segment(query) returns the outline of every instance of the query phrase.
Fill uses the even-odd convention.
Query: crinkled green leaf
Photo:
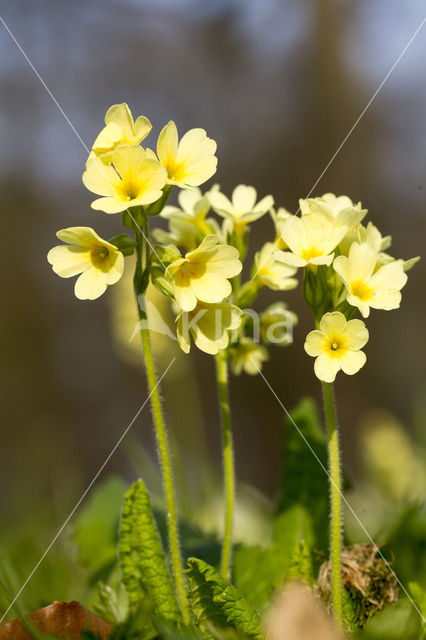
[[[140,478],[129,490],[126,494],[122,514],[120,529],[120,541],[119,548],[122,579],[128,592],[130,604],[136,605],[147,597],[151,600],[155,611],[160,616],[166,619],[179,620],[180,615],[170,575],[166,564],[164,551],[152,513],[149,495]]]
[[[225,579],[212,567],[200,559],[189,558],[187,573],[189,585],[189,597],[192,610],[205,637],[216,637],[214,629],[234,629],[237,633],[257,640],[262,638],[262,634],[259,615],[238,590]]]
[[[293,551],[285,578],[287,580],[297,580],[302,581],[308,584],[312,584],[313,580],[313,566],[311,550],[305,542],[298,542],[295,546]]]

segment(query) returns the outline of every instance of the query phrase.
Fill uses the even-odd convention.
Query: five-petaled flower
[[[337,224],[334,219],[319,213],[311,213],[302,217],[292,216],[285,226],[281,234],[282,239],[289,246],[289,251],[276,251],[274,255],[276,259],[291,266],[304,267],[308,265],[330,265],[333,260],[335,248],[343,238],[348,229],[346,225]]]
[[[90,227],[71,227],[57,232],[57,237],[66,244],[56,246],[49,251],[47,258],[54,272],[61,277],[68,278],[81,274],[75,284],[75,296],[82,300],[88,299],[92,300],[101,296],[109,285],[116,283],[121,278],[124,267],[124,258],[122,253],[112,244],[104,240]]]
[[[297,279],[293,277],[296,272],[296,268],[283,263],[277,260],[275,256],[276,252],[274,243],[266,243],[260,251],[255,256],[253,268],[255,275],[256,282],[262,286],[266,286],[271,289],[283,291],[292,289],[296,287],[298,283]]]
[[[87,161],[86,170],[83,174],[83,182],[87,188],[94,193],[103,197],[94,200],[91,204],[92,209],[100,210],[110,214],[124,211],[131,207],[148,205],[159,199],[162,195],[162,190],[166,183],[167,175],[165,170],[158,161],[147,157],[146,152],[138,145],[120,145],[111,154],[113,166],[105,165],[100,158],[92,156]]]
[[[168,220],[169,226],[168,232],[159,228],[154,230],[153,234],[156,240],[163,244],[173,243],[189,251],[195,248],[197,244],[203,237],[213,232],[213,227],[212,223],[217,222],[210,219],[206,221],[206,217],[210,209],[210,203],[207,195],[202,195],[201,190],[194,186],[194,188],[181,190],[178,195],[178,202],[181,208],[174,206],[165,206],[159,216]]]
[[[215,154],[217,146],[215,141],[208,137],[204,129],[196,128],[189,130],[179,142],[177,128],[174,122],[170,121],[162,130],[157,141],[157,155],[160,162],[167,172],[167,183],[182,188],[186,188],[203,184],[217,171],[217,158]],[[148,148],[147,152],[150,158],[156,158],[155,153]]]
[[[275,201],[271,195],[266,196],[256,204],[257,192],[254,187],[240,184],[233,191],[231,201],[215,187],[209,192],[209,197],[212,207],[217,214],[227,219],[231,220],[236,231],[243,230],[247,224],[260,218],[271,210]]]
[[[355,205],[349,197],[344,195],[338,196],[332,193],[327,193],[320,197],[304,199],[299,200],[299,207],[303,217],[312,213],[318,213],[323,214],[334,220],[337,225],[345,225],[349,228],[353,228],[361,222],[367,213],[367,209],[363,209],[360,201]]]
[[[236,345],[231,347],[231,368],[234,375],[240,375],[243,371],[249,375],[256,375],[261,371],[263,362],[267,361],[269,357],[266,347],[261,344],[255,342],[250,338],[246,337],[242,337]]]
[[[358,372],[366,362],[366,355],[360,350],[368,342],[369,334],[363,320],[355,319],[347,321],[344,315],[338,311],[324,314],[319,324],[319,330],[312,331],[307,335],[304,347],[308,355],[316,358],[314,366],[315,375],[321,380],[330,383],[335,380],[336,375],[340,369],[349,376]]]
[[[177,318],[177,335],[179,344],[181,348],[185,353],[189,353],[190,349],[190,336],[191,334],[197,347],[204,352],[213,355],[217,355],[218,351],[227,348],[229,341],[229,332],[238,329],[241,323],[240,309],[226,300],[217,304],[210,304],[198,302],[196,306],[192,311],[188,312],[181,311]]]
[[[230,295],[232,291],[232,286],[228,279],[239,274],[242,268],[238,250],[233,247],[223,244],[219,244],[218,238],[213,235],[207,235],[197,249],[185,254],[185,257],[173,261],[168,267],[166,273],[172,281],[174,296],[180,309],[189,312],[196,308],[197,300],[206,303],[219,303]]]
[[[112,156],[112,152],[121,144],[137,145],[150,133],[152,126],[149,120],[143,116],[139,116],[134,122],[130,109],[126,103],[112,105],[108,110],[105,116],[105,122],[106,126],[100,132],[92,146],[92,150],[95,155],[102,158],[102,161],[107,164],[111,162]]]
[[[370,308],[389,310],[399,308],[401,299],[401,290],[407,281],[407,276],[404,272],[403,260],[395,260],[381,266],[376,270],[378,255],[367,243],[353,243],[349,251],[349,256],[339,256],[334,260],[333,267],[342,279],[347,290],[347,299],[348,303],[358,308],[364,318],[369,316]]]

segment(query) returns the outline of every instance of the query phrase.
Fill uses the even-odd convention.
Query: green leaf
[[[232,628],[238,633],[253,639],[258,640],[262,637],[260,618],[256,610],[249,604],[241,593],[225,579],[212,567],[200,559],[189,558],[187,573],[189,584],[189,597],[192,610],[206,639],[216,635],[214,629],[227,629]]]
[[[179,620],[180,614],[169,572],[166,565],[165,555],[152,513],[149,494],[140,478],[129,490],[126,495],[122,513],[119,549],[122,578],[128,592],[130,604],[136,605],[148,597],[152,602],[154,608],[158,615],[166,619]]]
[[[275,524],[274,533],[274,544],[265,550],[258,547],[237,547],[234,553],[234,569],[233,573],[235,584],[243,593],[252,606],[261,609],[269,602],[275,590],[281,587],[285,581],[296,579],[312,584],[314,576],[311,548],[313,536],[311,528],[311,523],[304,509],[299,505],[295,505],[284,513],[280,515]]]
[[[411,582],[409,585],[409,589],[418,608],[422,617],[422,631],[419,640],[424,640],[426,637],[426,590],[422,588],[419,584],[415,582]]]
[[[94,605],[94,609],[97,614],[109,622],[111,625],[116,626],[125,622],[129,616],[129,600],[127,591],[121,582],[116,589],[115,589],[110,586],[100,582],[98,586],[98,592],[99,602]]]
[[[309,546],[324,550],[328,548],[328,498],[329,490],[327,476],[320,463],[327,469],[327,447],[316,407],[312,399],[305,397],[291,413],[292,420],[286,419],[286,442],[284,460],[284,470],[282,478],[278,514],[288,513],[292,511],[297,514],[300,542],[306,542]],[[282,527],[278,525],[281,532]]]
[[[306,397],[291,414],[298,430],[290,419],[286,421],[287,434],[283,477],[276,518],[274,524],[273,545],[266,549],[259,548],[237,547],[234,554],[234,582],[252,605],[259,609],[263,608],[269,601],[276,589],[280,588],[286,580],[298,579],[312,585],[315,573],[313,555],[314,550],[325,550],[328,546],[328,482],[326,474],[308,446],[307,441],[323,465],[327,469],[327,448],[314,402]]]
[[[133,238],[132,238],[127,234],[120,234],[110,239],[109,242],[115,246],[122,252],[124,256],[129,256],[133,254],[136,244]]]
[[[250,547],[241,545],[235,548],[234,555],[233,580],[237,588],[242,592],[253,607],[260,609],[271,599],[275,590],[282,584],[284,576],[289,564],[289,560],[287,556],[283,557],[278,548],[274,546],[267,549],[263,549],[259,547]]]
[[[117,548],[119,521],[123,497],[127,486],[120,478],[112,476],[94,490],[88,502],[77,517],[74,523],[74,538],[79,548],[78,562],[90,571],[90,578],[92,583],[102,578],[106,579],[117,560]]]
[[[421,623],[420,616],[409,600],[405,599],[387,607],[371,618],[367,623],[363,633],[359,635],[359,639],[372,640],[419,640],[421,637]]]

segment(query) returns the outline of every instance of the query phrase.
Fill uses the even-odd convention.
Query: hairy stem
[[[174,485],[170,450],[167,436],[167,432],[162,409],[157,377],[153,357],[150,331],[147,320],[144,290],[139,287],[139,283],[144,281],[141,265],[142,255],[142,236],[138,233],[137,240],[137,263],[134,282],[134,287],[140,323],[140,330],[144,354],[150,399],[163,479],[167,510],[168,538],[174,578],[177,596],[183,619],[186,624],[190,624],[190,616],[182,560],[180,552],[176,501]],[[145,253],[145,268],[149,268],[148,243],[146,240]],[[146,225],[145,234],[149,231]]]
[[[333,388],[333,384],[323,382],[322,387],[328,434],[328,452],[330,483],[331,515],[330,544],[331,579],[331,589],[333,617],[338,628],[343,629],[342,581],[341,566],[342,524],[341,479],[339,441],[337,419]]]
[[[230,412],[228,380],[228,370],[227,357],[225,351],[219,351],[216,357],[217,379],[222,426],[223,454],[225,497],[225,522],[223,543],[221,561],[221,573],[226,579],[230,579],[232,548],[233,515],[234,509],[235,483],[234,456]]]

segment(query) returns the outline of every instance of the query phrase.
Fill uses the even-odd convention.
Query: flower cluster
[[[89,191],[101,197],[94,200],[91,205],[93,209],[109,214],[122,213],[124,225],[139,233],[145,217],[156,211],[151,208],[159,205],[160,210],[169,196],[172,184],[182,188],[203,183],[215,173],[217,163],[215,142],[208,137],[203,129],[191,129],[179,141],[176,125],[171,121],[162,129],[157,142],[157,153],[140,145],[150,132],[152,127],[150,121],[143,115],[134,120],[128,105],[124,103],[111,106],[106,114],[104,127],[95,140],[83,174],[83,182]],[[58,231],[57,237],[68,244],[53,248],[47,255],[54,271],[63,278],[82,274],[76,282],[75,293],[79,299],[94,299],[103,294],[107,286],[118,281],[123,273],[124,257],[133,253],[136,244],[129,236],[121,235],[108,242],[99,237],[91,227],[74,227]]]
[[[246,259],[250,224],[271,212],[274,202],[271,195],[258,200],[257,193],[253,186],[240,185],[235,188],[230,199],[221,192],[219,185],[215,185],[203,194],[200,189],[182,190],[178,196],[178,206],[165,206],[159,217],[167,221],[168,229],[155,228],[152,235],[160,245],[155,247],[153,258],[152,282],[175,302],[177,314],[177,333],[180,346],[185,352],[189,352],[191,335],[198,349],[210,354],[217,354],[219,350],[229,348],[232,370],[237,375],[243,371],[251,375],[259,373],[263,362],[268,359],[268,346],[272,344],[283,346],[291,343],[292,329],[297,319],[281,300],[258,314],[252,308],[255,299],[264,287],[276,291],[283,291],[297,287],[296,269],[283,264],[272,255],[272,243],[267,243],[255,254],[252,266],[247,269],[248,280],[242,283],[243,263]]]
[[[291,343],[291,331],[296,319],[283,302],[278,302],[257,315],[249,309],[264,286],[274,291],[283,291],[296,287],[295,267],[283,264],[271,254],[272,243],[268,243],[256,253],[247,283],[241,284],[242,263],[247,253],[249,225],[269,213],[280,218],[280,209],[275,215],[273,198],[269,195],[259,200],[254,186],[238,185],[229,199],[216,184],[203,194],[199,187],[216,173],[216,143],[200,128],[190,129],[180,140],[175,122],[169,122],[160,132],[155,151],[142,145],[153,127],[145,115],[134,119],[128,106],[123,103],[111,107],[106,114],[104,127],[94,141],[82,178],[87,189],[97,196],[90,205],[95,210],[110,214],[120,213],[123,226],[132,231],[104,241],[91,227],[73,227],[59,231],[57,236],[64,244],[54,247],[47,256],[55,273],[65,278],[79,275],[75,285],[75,295],[80,299],[95,300],[122,277],[126,257],[136,252],[137,264],[134,282],[138,301],[150,282],[170,299],[176,314],[176,327],[178,342],[184,352],[190,352],[191,337],[199,349],[211,355],[229,347],[233,372],[257,373],[268,356],[267,345]],[[153,215],[167,223],[168,230],[158,226],[151,232],[156,245],[151,245],[148,221]],[[176,205],[166,204],[174,187],[179,188]]]
[[[121,213],[121,221],[128,232],[105,241],[90,227],[73,227],[59,231],[57,236],[64,244],[54,247],[47,256],[54,272],[65,278],[79,275],[75,285],[75,295],[81,299],[96,299],[122,276],[126,256],[136,253],[137,262],[134,285],[138,299],[151,283],[171,300],[176,314],[177,339],[184,352],[190,352],[191,337],[199,349],[213,355],[228,348],[234,373],[258,374],[267,357],[270,344],[285,346],[292,342],[292,329],[297,319],[281,299],[259,313],[253,310],[254,302],[264,287],[278,293],[297,287],[297,269],[304,269],[303,294],[315,317],[317,328],[307,336],[305,347],[308,354],[316,358],[314,371],[321,380],[332,382],[340,369],[349,374],[356,373],[365,363],[365,355],[360,350],[369,338],[363,320],[352,319],[358,311],[366,319],[372,309],[394,309],[400,306],[401,291],[407,280],[406,272],[416,261],[395,259],[385,252],[392,242],[371,223],[362,224],[368,211],[345,196],[326,195],[299,201],[300,216],[292,214],[282,207],[275,208],[271,194],[259,199],[255,187],[239,184],[228,198],[216,184],[204,193],[198,188],[213,176],[217,168],[216,143],[200,128],[190,129],[180,140],[175,122],[169,122],[160,132],[155,151],[141,145],[151,131],[151,122],[141,115],[135,121],[126,103],[110,107],[106,114],[104,127],[95,140],[83,174],[83,184],[98,197],[90,204],[93,209],[109,214]],[[251,266],[247,264],[250,226],[269,213],[276,234],[255,253]],[[167,229],[157,226],[151,233],[157,245],[151,245],[148,221],[154,216],[167,224]],[[175,205],[166,204],[175,186],[179,189]]]
[[[366,227],[362,224],[368,210],[362,208],[361,203],[355,204],[346,196],[337,197],[328,192],[324,196],[300,201],[301,217],[286,215],[277,220],[277,228],[282,249],[276,246],[271,252],[273,257],[284,265],[304,268],[303,294],[314,315],[318,328],[307,336],[305,347],[307,353],[315,358],[315,374],[323,381],[332,382],[340,369],[349,374],[354,374],[365,364],[366,356],[360,349],[368,342],[368,332],[363,321],[351,319],[359,312],[363,318],[368,318],[371,309],[393,310],[400,306],[402,289],[407,281],[406,271],[416,264],[418,257],[407,261],[396,259],[383,251],[391,246],[391,236],[384,237],[370,221]]]

